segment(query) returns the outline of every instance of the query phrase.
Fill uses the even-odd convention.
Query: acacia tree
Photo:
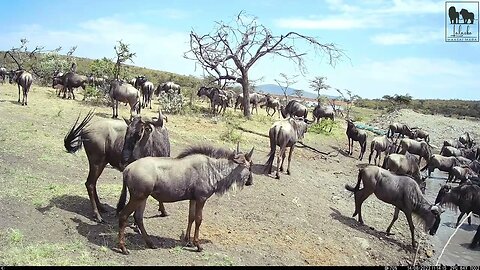
[[[298,81],[294,80],[298,77],[298,75],[288,76],[284,73],[280,73],[280,77],[283,79],[275,79],[275,81],[279,86],[282,90],[284,94],[286,104],[287,102],[288,104],[288,96],[287,92],[290,86],[296,83]]]
[[[231,23],[219,22],[215,22],[216,26],[212,32],[207,34],[199,34],[192,30],[190,34],[190,49],[184,55],[185,59],[195,60],[208,73],[214,76],[217,81],[226,80],[234,81],[242,85],[244,108],[244,116],[250,119],[249,92],[249,73],[250,69],[258,60],[267,55],[273,55],[282,57],[290,60],[297,64],[301,73],[304,74],[306,70],[303,58],[307,52],[299,52],[295,47],[295,43],[303,41],[314,47],[316,53],[321,52],[327,54],[330,65],[334,65],[344,54],[342,50],[338,49],[333,43],[328,43],[322,44],[316,38],[300,34],[296,32],[290,32],[280,35],[275,35],[267,28],[263,25],[259,24],[256,17],[247,15],[242,10]]]
[[[346,118],[349,119],[352,106],[355,100],[359,99],[360,98],[358,95],[354,95],[350,90],[346,89],[343,90],[343,93],[341,89],[336,89],[336,90],[341,96],[344,102],[346,102],[345,110],[346,114]]]
[[[321,98],[320,93],[322,90],[326,90],[330,88],[330,86],[325,83],[327,77],[320,76],[316,76],[313,80],[310,81],[310,86],[313,90],[317,92],[317,105],[320,105],[320,102]]]
[[[135,53],[130,52],[129,45],[124,43],[121,40],[116,42],[119,44],[114,46],[114,47],[116,55],[116,62],[113,71],[113,75],[115,80],[119,80],[122,64],[123,64],[127,61],[129,61],[132,63],[134,63],[132,59],[137,54]]]

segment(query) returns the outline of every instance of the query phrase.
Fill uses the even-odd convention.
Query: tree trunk
[[[243,97],[244,95],[243,102],[243,107],[244,115],[247,119],[251,119],[250,105],[249,88],[249,83],[248,76],[245,72],[242,77],[242,81]]]

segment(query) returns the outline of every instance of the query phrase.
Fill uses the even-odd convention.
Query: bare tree
[[[287,92],[290,86],[298,82],[295,80],[298,76],[299,75],[287,76],[286,74],[282,73],[280,73],[281,80],[275,79],[275,81],[279,86],[282,90],[284,94],[286,104],[287,102],[288,104],[288,96]]]
[[[344,102],[346,102],[345,110],[346,114],[346,118],[349,119],[352,106],[355,100],[356,100],[361,97],[357,96],[359,95],[353,95],[351,91],[346,89],[343,90],[337,89],[336,90],[341,96]],[[342,93],[344,92],[346,93]]]
[[[321,52],[328,55],[329,64],[333,66],[345,53],[332,43],[322,44],[316,38],[303,35],[292,31],[282,35],[273,35],[270,30],[263,25],[258,23],[256,17],[246,15],[244,11],[241,11],[230,24],[221,21],[215,22],[216,27],[210,34],[199,34],[192,30],[190,34],[190,49],[184,55],[185,58],[197,61],[201,66],[208,73],[216,77],[216,80],[227,80],[234,81],[241,84],[244,97],[244,116],[250,119],[249,96],[249,70],[259,59],[267,55],[276,55],[290,60],[297,64],[301,73],[304,74],[306,70],[303,58],[306,54],[305,52],[298,52],[294,45],[299,41],[305,41],[314,48],[317,53]]]
[[[129,62],[134,63],[132,59],[137,54],[135,53],[130,52],[129,45],[124,43],[120,40],[121,41],[117,41],[118,45],[114,46],[115,51],[116,55],[116,61],[113,74],[115,80],[118,80],[120,76],[121,70],[121,65],[125,63],[127,61],[131,61]]]
[[[321,98],[320,93],[322,90],[326,90],[330,88],[331,87],[324,82],[327,80],[327,77],[320,76],[316,76],[313,80],[310,81],[310,86],[313,90],[317,92],[317,105],[320,105],[320,102]]]

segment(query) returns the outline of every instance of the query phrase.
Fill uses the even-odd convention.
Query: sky
[[[416,99],[451,99],[480,100],[480,42],[445,42],[446,12],[446,1],[378,0],[353,1],[331,0],[320,1],[308,0],[251,0],[235,1],[202,0],[150,1],[104,0],[100,1],[74,0],[16,0],[14,8],[0,8],[0,23],[2,30],[0,37],[0,50],[6,50],[19,45],[21,38],[28,38],[30,47],[41,45],[50,50],[61,45],[65,54],[71,46],[77,46],[74,56],[93,58],[115,57],[113,46],[120,40],[130,45],[131,50],[136,53],[134,65],[186,75],[202,76],[204,72],[195,62],[184,58],[184,53],[189,50],[189,35],[192,30],[201,35],[214,31],[217,21],[230,22],[242,11],[257,18],[257,22],[265,26],[275,35],[282,35],[292,31],[315,38],[322,43],[333,43],[348,56],[333,66],[328,64],[326,56],[316,52],[304,42],[295,42],[298,51],[307,53],[304,58],[308,73],[302,74],[295,63],[280,57],[264,56],[252,68],[248,76],[258,84],[276,84],[275,79],[281,79],[280,72],[292,77],[298,75],[293,88],[311,92],[310,81],[319,76],[327,77],[326,83],[333,88],[323,92],[328,95],[337,95],[336,89],[347,89],[363,98],[380,98],[385,95],[410,95]],[[475,28],[478,23],[478,10],[468,9],[475,14]]]

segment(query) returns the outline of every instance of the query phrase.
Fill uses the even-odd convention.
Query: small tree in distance
[[[288,103],[288,96],[287,92],[290,86],[296,83],[298,81],[294,80],[298,77],[298,75],[288,76],[284,73],[280,73],[280,77],[283,79],[275,79],[275,81],[279,86],[282,90],[285,98],[285,103]]]
[[[327,78],[328,77],[318,76],[311,80],[310,82],[310,86],[313,90],[317,92],[317,105],[320,105],[321,98],[320,93],[322,90],[326,90],[330,88],[330,86],[325,83],[325,82]]]
[[[125,63],[127,61],[131,61],[129,62],[134,63],[132,59],[137,54],[135,53],[130,52],[129,45],[124,43],[120,40],[119,42],[118,40],[118,45],[114,46],[114,47],[116,54],[116,62],[114,68],[113,75],[115,80],[119,80],[121,71],[121,65]]]

